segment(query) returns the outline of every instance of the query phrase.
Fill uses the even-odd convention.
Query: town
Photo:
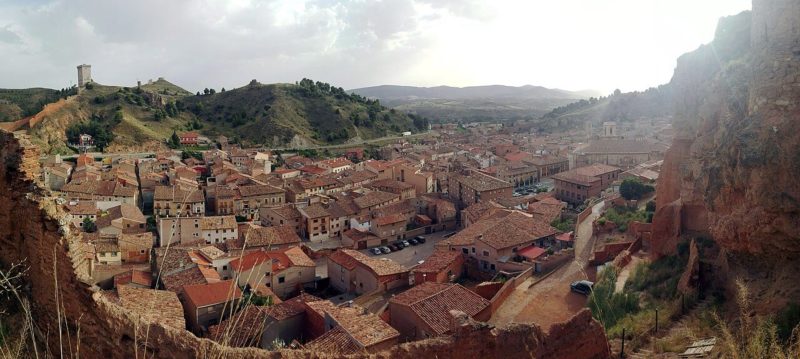
[[[91,153],[93,137],[81,133],[78,155],[43,157],[41,181],[56,194],[74,230],[81,232],[84,254],[78,264],[108,299],[138,316],[231,346],[271,349],[304,348],[337,355],[378,352],[400,343],[453,333],[451,310],[491,324],[536,323],[546,328],[570,318],[584,308],[598,268],[616,261],[617,256],[648,247],[655,184],[666,149],[674,137],[669,118],[620,123],[606,122],[601,127],[542,134],[523,123],[436,124],[424,133],[363,146],[280,150],[261,147],[244,147],[223,136],[210,138],[195,130],[176,133],[177,148],[149,153]],[[602,216],[612,210],[616,217]]]

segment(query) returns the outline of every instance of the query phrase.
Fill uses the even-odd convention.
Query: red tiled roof
[[[562,241],[569,242],[573,240],[572,234],[573,236],[573,231],[571,231],[569,232],[563,233],[556,236],[556,239]]]
[[[439,249],[434,251],[423,263],[414,268],[414,272],[433,273],[437,273],[446,268],[461,256],[460,252],[456,251],[444,250]]]
[[[533,260],[537,258],[546,252],[547,251],[543,248],[534,246],[531,246],[524,248],[517,251],[517,254],[531,260]]]
[[[392,298],[389,303],[395,303],[409,307],[412,311],[439,335],[447,333],[451,330],[451,310],[459,310],[470,316],[475,316],[491,305],[489,301],[477,294],[458,284],[448,284],[425,282],[410,289]]]
[[[268,253],[264,251],[256,251],[245,254],[241,258],[237,258],[231,261],[230,264],[231,269],[238,272],[246,271],[251,269],[263,263],[271,263],[272,259]]]
[[[230,280],[206,284],[188,285],[184,286],[183,290],[185,297],[197,307],[203,307],[223,303],[232,300],[241,298],[242,294],[235,281]]]
[[[341,326],[338,326],[333,329],[326,332],[317,338],[306,344],[304,348],[320,353],[326,353],[326,355],[348,355],[362,353],[366,352],[364,348],[359,345],[357,341],[350,336]]]
[[[407,219],[406,217],[401,214],[393,214],[374,219],[374,221],[375,225],[379,226],[383,226],[392,224],[406,221]]]

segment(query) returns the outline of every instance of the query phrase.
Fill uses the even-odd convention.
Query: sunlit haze
[[[289,0],[285,1],[5,1],[0,4],[0,64],[0,88],[35,87],[61,88],[74,84],[76,64],[92,63],[94,79],[99,83],[128,84],[161,76],[193,91],[207,87],[238,87],[255,78],[264,83],[291,82],[307,77],[350,88],[387,84],[427,86],[445,85],[460,86],[496,84],[515,85],[531,84],[573,90],[594,89],[606,92],[639,90],[669,82],[678,56],[712,40],[718,18],[750,9],[750,0],[683,0],[543,1],[521,0],[469,1],[427,0],[347,1],[320,0],[314,1]]]

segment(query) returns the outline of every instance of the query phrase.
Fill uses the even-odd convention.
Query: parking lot
[[[361,252],[369,256],[377,258],[388,258],[408,268],[418,264],[419,261],[428,257],[434,250],[435,244],[443,239],[443,236],[453,231],[442,231],[430,234],[423,235],[426,239],[426,243],[420,244],[416,246],[412,245],[401,250],[386,254],[377,255],[372,253],[369,249],[361,250]]]

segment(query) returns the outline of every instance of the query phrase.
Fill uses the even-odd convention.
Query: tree
[[[205,88],[203,91],[204,95],[208,95],[210,91],[208,88]]]
[[[179,147],[180,147],[180,139],[176,132],[174,130],[173,132],[167,143],[168,147],[175,149]]]
[[[222,87],[220,92],[223,93],[227,90],[223,87]]]
[[[93,233],[97,231],[97,228],[95,222],[93,221],[88,217],[87,217],[85,218],[84,218],[82,223],[83,225],[82,227],[85,232],[89,233]]]
[[[655,189],[652,186],[641,183],[639,180],[630,178],[624,180],[620,186],[620,193],[624,198],[628,200],[637,199],[641,199],[643,195],[651,192]]]

